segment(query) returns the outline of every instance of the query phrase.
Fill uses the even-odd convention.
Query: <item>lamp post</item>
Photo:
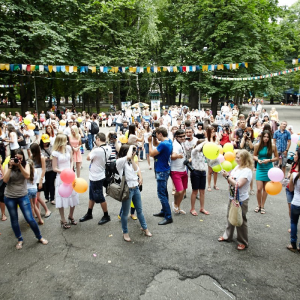
[[[200,114],[201,104],[201,90],[200,86],[201,82],[201,71],[199,71],[199,85],[198,100],[198,108]],[[203,47],[202,51],[205,52],[207,51],[207,47]]]

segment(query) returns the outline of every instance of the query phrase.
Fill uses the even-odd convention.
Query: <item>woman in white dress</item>
[[[57,134],[53,147],[52,155],[53,159],[52,158],[53,171],[59,174],[65,169],[73,169],[73,159],[71,146],[67,145],[67,139],[66,135],[62,134]],[[58,192],[59,186],[63,183],[58,175],[55,182],[55,194],[56,208],[58,208],[61,216],[61,226],[65,229],[69,229],[70,225],[66,221],[64,214],[64,208],[70,207],[70,210],[68,218],[72,225],[77,225],[77,222],[74,220],[73,215],[75,208],[75,206],[79,204],[79,197],[77,193],[73,190],[71,195],[66,198],[61,197]]]

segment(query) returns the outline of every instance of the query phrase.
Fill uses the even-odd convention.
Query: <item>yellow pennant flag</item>
[[[96,66],[93,66],[91,67],[92,73],[96,73]]]
[[[5,70],[5,64],[0,64],[0,70]]]
[[[10,65],[9,64],[5,64],[5,68],[8,72],[10,68]]]
[[[32,72],[35,71],[35,65],[31,65],[31,70]]]
[[[168,68],[167,67],[163,67],[163,71],[168,71]]]
[[[248,63],[246,61],[245,66],[247,69],[248,67]]]
[[[65,66],[65,69],[68,74],[69,72],[69,66]]]
[[[150,73],[151,69],[149,65],[147,68],[147,72]]]
[[[161,72],[161,67],[157,67],[157,71],[160,72]]]
[[[129,72],[132,73],[133,73],[133,67],[129,67]]]
[[[178,72],[177,66],[173,66],[173,72]]]
[[[132,68],[134,73],[136,73],[136,69],[138,68],[134,67]]]
[[[219,64],[217,67],[217,70],[224,70],[224,65],[223,64]]]
[[[53,70],[53,65],[48,65],[49,72],[51,73]]]
[[[73,68],[73,72],[75,72],[76,74],[77,70],[77,66],[74,66]]]
[[[208,65],[203,65],[202,67],[202,71],[208,71]]]

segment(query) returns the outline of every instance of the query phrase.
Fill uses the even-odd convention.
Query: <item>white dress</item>
[[[67,198],[64,198],[59,195],[58,190],[59,187],[62,183],[59,174],[56,176],[55,185],[55,196],[56,208],[64,208],[73,207],[79,204],[79,197],[78,193],[73,190],[71,195]],[[68,169],[70,169],[70,158],[72,154],[72,152],[71,148],[68,144],[66,147],[66,153],[63,154],[57,151],[52,151],[52,156],[57,158],[57,168],[61,170]]]

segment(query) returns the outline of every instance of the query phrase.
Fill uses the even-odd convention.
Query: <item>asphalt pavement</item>
[[[23,250],[15,250],[16,240],[10,225],[10,221],[0,222],[0,299],[144,299],[294,299],[299,297],[299,274],[300,254],[292,253],[285,248],[289,242],[289,222],[288,209],[284,189],[278,196],[268,196],[265,208],[265,215],[255,213],[256,196],[250,196],[248,218],[249,236],[249,248],[244,251],[238,251],[236,241],[229,243],[220,243],[217,239],[224,231],[226,224],[226,213],[228,201],[227,183],[219,174],[217,183],[220,189],[205,193],[205,207],[211,215],[192,216],[189,212],[191,191],[190,183],[182,207],[188,214],[173,216],[174,223],[166,226],[157,226],[160,219],[151,215],[160,211],[153,170],[149,170],[146,161],[140,163],[144,181],[142,195],[143,209],[148,226],[153,235],[150,239],[141,233],[139,222],[129,218],[128,223],[132,243],[123,242],[120,222],[118,218],[120,203],[107,197],[108,208],[111,222],[101,226],[97,224],[103,214],[99,205],[95,206],[93,215],[94,219],[77,225],[65,230],[60,227],[58,210],[52,205],[47,204],[53,213],[40,228],[43,236],[50,241],[47,246],[39,244],[20,213],[19,218],[24,240]],[[285,119],[293,126],[295,132],[300,132],[299,107],[276,106],[281,120]],[[86,213],[88,202],[88,192],[80,195],[80,205],[76,207],[74,216],[76,221]],[[88,165],[85,152],[81,177],[88,180]],[[172,185],[169,179],[170,203],[172,200]],[[272,106],[265,106],[269,112]],[[199,210],[199,200],[195,206]]]

